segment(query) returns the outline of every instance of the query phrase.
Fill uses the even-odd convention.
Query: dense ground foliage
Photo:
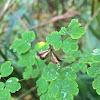
[[[71,100],[99,100],[100,98],[100,39],[100,30],[99,26],[100,20],[100,1],[98,0],[50,0],[52,1],[46,0],[29,0],[31,1],[25,0],[21,1],[17,0],[0,0],[0,11],[1,9],[0,18],[0,66],[1,64],[0,71],[0,100],[8,100],[12,99],[23,100]],[[44,57],[44,56],[48,52],[48,56]],[[37,54],[37,52],[42,54]]]

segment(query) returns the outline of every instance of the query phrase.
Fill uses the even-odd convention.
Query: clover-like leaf
[[[14,53],[15,52],[20,53],[18,54],[24,53],[28,51],[30,49],[31,45],[30,43],[22,39],[16,39],[16,41],[15,39],[13,43],[10,47],[11,50],[12,48]]]
[[[0,90],[1,92],[4,88],[5,84],[2,82],[0,82]]]
[[[70,66],[72,66],[73,71],[78,72],[80,69],[80,64],[78,63],[74,63]]]
[[[49,93],[47,92],[45,93],[40,96],[40,100],[56,100],[55,97],[51,97],[47,94]]]
[[[67,28],[64,27],[63,26],[59,32],[61,35],[65,35],[68,34]]]
[[[83,57],[79,59],[79,62],[82,63],[87,63],[88,59]]]
[[[35,33],[32,31],[25,31],[22,35],[22,37],[25,41],[30,42],[32,42],[35,38]]]
[[[13,67],[11,66],[11,62],[9,61],[7,61],[1,65],[1,70],[0,68],[1,76],[2,77],[6,77],[10,75],[13,71]]]
[[[43,42],[38,42],[35,46],[35,48],[34,46],[35,51],[43,51],[48,49],[49,47],[49,45],[47,43]]]
[[[36,59],[35,65],[41,70],[44,70],[42,69],[46,66],[45,61],[46,60]]]
[[[10,78],[6,81],[6,88],[12,93],[14,93],[20,89],[21,87],[20,83],[18,81],[20,80],[15,77],[12,77]]]
[[[40,100],[48,100],[48,92],[45,93],[40,96]]]
[[[83,52],[83,57],[86,58],[90,58],[91,56],[92,51],[87,50]]]
[[[38,67],[34,69],[33,68],[32,74],[32,78],[36,78],[40,73],[40,71]]]
[[[75,80],[77,76],[75,72],[74,73],[71,67],[65,67],[67,68],[63,68],[61,71],[63,77],[66,78],[70,79]]]
[[[65,61],[68,63],[72,63],[75,59],[75,57],[71,55],[67,57],[66,56]]]
[[[69,93],[65,93],[63,90],[59,90],[59,91],[56,96],[56,100],[73,100],[73,95]]]
[[[84,74],[87,70],[87,66],[86,63],[73,63],[72,65],[72,69],[76,72],[80,71],[79,70],[83,72]]]
[[[1,92],[0,90],[0,100],[11,100],[11,96],[9,91],[7,91],[9,90],[5,88],[5,90],[4,88]]]
[[[65,93],[70,93],[74,95],[77,95],[79,91],[77,87],[78,87],[78,84],[74,81],[69,79],[65,79],[64,81],[63,79],[62,86],[62,91],[63,89]]]
[[[73,100],[73,95],[77,95],[79,91],[77,87],[78,87],[77,83],[74,81],[70,79],[65,79],[61,80],[56,80],[51,82],[49,86],[48,91],[49,96],[54,97],[58,100],[66,100],[66,98],[69,100]]]
[[[74,51],[73,51],[69,50],[71,51],[66,51],[66,53],[65,54],[69,56],[72,56],[76,58],[77,57],[81,57],[82,55],[81,51],[80,50]]]
[[[48,36],[46,39],[47,43],[49,44],[53,44],[53,46],[55,50],[59,50],[62,44],[61,35],[60,36],[59,32],[55,31],[57,32],[53,32],[49,35]]]
[[[33,54],[29,51],[30,52],[27,52],[23,54],[20,55],[18,63],[20,66],[30,66],[34,65],[35,61],[35,58]]]
[[[73,51],[77,51],[78,48],[77,41],[72,39],[70,37],[66,39],[65,39],[62,44],[62,48],[64,52]]]
[[[72,56],[77,57],[81,57],[82,54],[80,50],[76,51],[72,54]]]
[[[92,84],[93,85],[93,89],[96,89],[97,94],[100,95],[100,75],[98,76],[94,79],[94,80]]]
[[[44,78],[49,81],[55,80],[59,75],[58,67],[57,64],[53,64],[52,62],[50,63],[49,63],[48,67],[44,67],[42,75],[43,77]]]
[[[27,79],[31,77],[34,78],[36,78],[39,74],[39,69],[37,68],[33,69],[32,66],[30,66],[26,68],[23,74],[23,78]]]
[[[80,69],[84,74],[87,70],[87,65],[85,63],[81,63],[80,65]]]
[[[100,55],[93,55],[92,57],[95,62],[100,62]]]
[[[81,37],[85,32],[85,28],[83,27],[79,27],[81,26],[80,22],[79,24],[77,19],[73,19],[70,24],[68,28],[68,32],[71,36],[73,39],[77,39]]]
[[[87,72],[89,76],[95,77],[100,74],[100,63],[93,63],[89,66],[92,66],[88,68]]]
[[[26,79],[30,78],[32,74],[32,70],[33,70],[31,66],[30,67],[26,67],[26,68],[23,74],[23,78]]]
[[[38,79],[36,83],[37,85],[38,86],[39,86],[37,90],[38,94],[38,95],[42,95],[41,94],[46,92],[48,87],[48,81],[41,77],[41,78]]]
[[[61,88],[62,86],[62,81],[60,80],[54,80],[56,81],[52,81],[49,86],[48,89],[48,94],[50,97],[54,97],[58,92]]]

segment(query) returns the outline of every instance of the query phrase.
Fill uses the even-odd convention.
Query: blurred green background
[[[22,75],[23,69],[16,65],[17,59],[18,61],[18,56],[17,54],[12,52],[12,50],[9,50],[9,47],[15,39],[20,38],[22,33],[26,30],[31,30],[35,32],[36,36],[36,39],[32,44],[33,49],[36,42],[45,41],[47,36],[53,31],[58,31],[63,27],[67,27],[72,19],[78,19],[82,26],[86,27],[86,34],[80,39],[79,40],[79,44],[78,42],[81,51],[92,50],[98,48],[100,48],[100,0],[0,0],[0,66],[4,61],[11,60],[13,65],[14,65],[14,71],[12,75],[17,77],[22,80]],[[85,74],[82,74],[78,73],[78,77],[76,81],[78,82],[80,91],[78,96],[75,97],[74,100],[100,100],[100,98],[92,88],[92,81],[94,80]],[[39,96],[37,96],[37,92],[36,90],[35,83],[37,79],[30,79],[21,82],[22,86],[22,89],[18,92],[15,93],[17,94],[12,94],[12,100],[39,100]]]

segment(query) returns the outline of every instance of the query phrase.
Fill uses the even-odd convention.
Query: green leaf
[[[93,89],[96,89],[97,94],[100,95],[100,75],[98,76],[94,79],[94,80],[92,84],[93,85]]]
[[[87,65],[84,63],[80,63],[80,69],[83,73],[87,72]]]
[[[6,81],[6,88],[12,93],[14,93],[20,89],[21,87],[20,83],[18,81],[20,80],[15,77],[12,77],[10,78]]]
[[[84,63],[74,63],[70,66],[72,66],[73,71],[78,72],[79,70],[83,72],[84,74],[87,70],[87,65]]]
[[[69,93],[68,94],[66,93],[62,90],[60,90],[56,96],[56,100],[73,100],[73,95]]]
[[[56,100],[55,97],[52,97],[48,96],[48,92],[45,93],[40,96],[40,100]]]
[[[81,57],[82,55],[81,51],[79,50],[75,51],[68,51],[64,54],[71,56],[70,55],[76,58],[77,57]]]
[[[16,41],[15,39],[13,43],[10,47],[11,50],[12,48],[14,53],[15,52],[20,53],[18,54],[24,53],[28,51],[30,49],[31,45],[30,43],[22,39],[16,39]]]
[[[48,100],[48,93],[47,92],[45,93],[40,96],[40,100]]]
[[[89,59],[84,58],[80,58],[79,61],[80,69],[84,74],[87,70],[87,64],[86,64],[88,60]]]
[[[66,56],[65,61],[68,63],[70,63],[74,61],[75,59],[75,57],[71,55],[67,57]]]
[[[87,63],[88,59],[83,57],[82,56],[79,60],[80,63]]]
[[[78,72],[80,70],[80,66],[79,63],[74,63],[70,66],[72,66],[73,71]]]
[[[48,91],[49,96],[54,97],[58,100],[68,100],[66,99],[70,100],[73,100],[73,96],[71,95],[77,95],[79,91],[77,87],[78,87],[77,83],[74,81],[69,79],[65,79],[63,80],[56,80],[51,82],[49,86]]]
[[[88,68],[87,72],[89,76],[95,77],[100,74],[100,63],[93,63],[89,66],[92,66]]]
[[[62,90],[66,93],[70,93],[74,95],[77,95],[79,91],[77,87],[78,87],[78,85],[75,81],[68,79],[66,79],[62,81]]]
[[[33,70],[31,66],[30,67],[26,67],[24,73],[23,74],[23,78],[26,79],[30,78],[32,74],[32,70]]]
[[[49,47],[49,45],[47,43],[43,42],[38,42],[35,46],[35,48],[34,46],[35,51],[43,51],[48,49]]]
[[[40,73],[40,72],[39,68],[35,68],[34,70],[33,68],[32,77],[32,78],[36,78]]]
[[[45,61],[46,60],[36,59],[36,63],[35,61],[36,67],[37,65],[39,69],[42,70],[44,70],[42,69],[46,66]]]
[[[72,56],[77,57],[81,57],[82,54],[80,50],[76,51],[72,54]]]
[[[93,55],[92,57],[94,61],[100,62],[100,55]]]
[[[84,51],[83,53],[83,57],[88,58],[92,57],[91,56],[92,51]]]
[[[61,88],[62,86],[62,81],[60,80],[54,80],[56,81],[52,81],[49,86],[48,89],[48,95],[51,97],[57,96],[56,95]]]
[[[59,32],[61,35],[65,35],[68,34],[67,28],[64,27],[63,26]]]
[[[10,75],[13,71],[13,67],[11,66],[11,62],[9,61],[7,61],[1,65],[1,70],[0,68],[1,76],[2,77],[6,77]]]
[[[44,67],[42,75],[43,77],[44,78],[49,81],[55,80],[59,75],[58,67],[57,64],[53,64],[51,61],[48,66],[49,67]]]
[[[66,78],[70,79],[75,80],[77,76],[75,72],[73,72],[71,67],[65,67],[67,68],[63,68],[61,71],[63,77]]]
[[[56,31],[57,32],[53,32],[49,35],[48,36],[46,39],[47,43],[49,44],[53,44],[53,46],[55,50],[59,50],[62,44],[61,35]]]
[[[5,90],[4,88],[1,92],[0,90],[0,100],[11,100],[11,96],[9,91],[5,88]]]
[[[77,39],[81,37],[81,34],[82,36],[85,32],[85,28],[83,27],[79,27],[81,26],[80,22],[79,24],[77,19],[73,19],[70,24],[68,28],[68,32],[71,36],[73,39]]]
[[[0,82],[0,90],[1,92],[4,88],[5,84],[2,82]]]
[[[38,87],[37,91],[39,96],[40,94],[41,96],[41,94],[46,92],[48,88],[48,81],[41,77],[41,78],[38,79],[36,83]]]
[[[36,78],[39,74],[39,69],[37,68],[33,69],[30,65],[30,67],[27,67],[24,72],[23,74],[23,78],[27,79],[33,77],[31,78]]]
[[[30,42],[32,42],[35,38],[35,33],[32,31],[25,31],[22,35],[22,37],[25,41]]]
[[[29,51],[30,52],[27,52],[23,54],[20,55],[18,63],[20,66],[30,66],[34,65],[35,61],[35,58],[33,54]]]
[[[63,41],[62,48],[65,53],[69,51],[77,51],[78,48],[77,41],[72,39],[70,37],[68,38]]]

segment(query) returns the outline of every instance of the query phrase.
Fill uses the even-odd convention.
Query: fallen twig
[[[4,16],[12,5],[15,1],[16,0],[11,1],[13,0],[7,0],[7,1],[2,11],[1,12],[0,16],[0,20],[2,20]]]
[[[81,13],[74,10],[76,8],[71,8],[71,9],[62,15],[58,16],[56,16],[52,18],[47,22],[44,22],[37,26],[33,26],[29,29],[31,29],[37,28],[51,23],[57,22],[57,21],[65,19],[76,16],[77,15],[81,15]]]

